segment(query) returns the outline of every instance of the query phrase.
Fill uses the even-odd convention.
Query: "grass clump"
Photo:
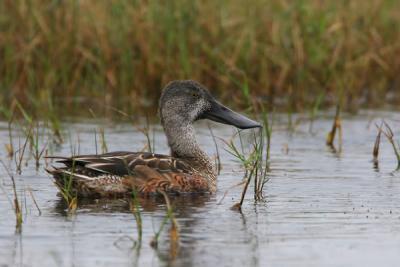
[[[244,174],[245,181],[243,190],[241,196],[240,201],[233,206],[232,208],[240,211],[249,186],[252,180],[254,180],[254,200],[257,201],[264,199],[263,192],[265,184],[269,181],[270,163],[270,152],[272,129],[266,112],[262,112],[263,128],[259,130],[259,136],[254,131],[252,139],[253,145],[251,152],[247,154],[244,150],[243,143],[240,132],[238,132],[241,148],[237,147],[232,138],[229,142],[225,142],[228,147],[228,152],[240,161],[245,170],[245,176]]]
[[[61,190],[59,190],[61,194],[67,205],[68,212],[72,214],[73,213],[76,211],[78,204],[78,199],[77,195],[72,189],[72,177],[70,177],[66,179],[66,182],[64,186],[58,188]]]
[[[57,186],[62,197],[67,205],[67,209],[69,214],[74,214],[78,206],[78,194],[76,188],[75,190],[73,186],[73,182],[74,178],[73,175],[75,168],[75,164],[74,160],[72,166],[71,170],[72,170],[70,175],[63,175],[63,181],[59,182],[55,182],[56,186]]]

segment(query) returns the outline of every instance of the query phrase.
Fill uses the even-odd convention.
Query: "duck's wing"
[[[146,166],[154,170],[162,173],[169,172],[175,172],[192,174],[194,170],[186,161],[165,155],[146,152],[128,152],[121,151],[117,152],[94,155],[84,155],[69,157],[51,157],[57,160],[56,162],[64,164],[66,167],[71,169],[75,168],[82,172],[82,168],[86,171],[88,176],[95,177],[101,174],[111,174],[121,176],[135,174],[135,170],[136,166]]]
[[[142,193],[154,193],[160,190],[168,192],[201,192],[208,191],[208,184],[206,180],[195,172],[193,168],[185,161],[170,156],[145,152],[114,152],[98,155],[85,155],[70,157],[53,157],[57,162],[65,165],[59,168],[56,167],[46,170],[53,175],[59,188],[63,188],[67,184],[67,180],[72,178],[74,190],[79,194],[86,196],[95,195],[108,195],[125,194],[135,189]]]

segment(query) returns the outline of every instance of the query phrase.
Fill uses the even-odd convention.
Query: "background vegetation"
[[[260,101],[270,108],[274,106],[293,111],[307,108],[320,101],[326,106],[337,103],[341,98],[346,108],[356,110],[361,106],[380,106],[386,103],[398,103],[400,96],[399,84],[400,62],[400,6],[397,0],[354,0],[350,1],[298,0],[201,1],[175,0],[168,1],[100,0],[65,1],[59,0],[1,0],[0,6],[0,106],[4,111],[20,103],[24,108],[39,115],[46,112],[85,113],[90,108],[106,112],[112,106],[129,113],[155,109],[161,88],[169,81],[175,79],[195,79],[208,86],[213,92],[230,104],[248,107],[252,101]]]

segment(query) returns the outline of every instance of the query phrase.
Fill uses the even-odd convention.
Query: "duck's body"
[[[73,194],[77,194],[84,197],[105,197],[120,196],[132,193],[132,189],[141,194],[151,194],[156,193],[161,190],[168,193],[180,194],[183,193],[196,193],[215,192],[216,188],[216,175],[212,165],[192,159],[193,160],[186,160],[163,155],[146,152],[114,152],[98,155],[85,155],[67,158],[56,157],[58,163],[63,163],[66,167],[54,168],[48,171],[54,176],[57,185],[61,190],[65,190],[71,181],[71,189]]]
[[[77,195],[88,197],[102,197],[126,195],[133,191],[143,194],[150,194],[162,191],[168,193],[212,193],[216,191],[216,172],[212,161],[196,142],[193,121],[206,118],[219,122],[233,125],[241,129],[259,127],[259,124],[223,106],[214,99],[204,87],[193,81],[173,81],[166,86],[160,99],[160,112],[161,122],[164,128],[171,151],[171,156],[142,152],[115,152],[99,155],[90,155],[70,157],[52,157],[65,166],[46,170],[53,175],[59,190],[68,190]]]

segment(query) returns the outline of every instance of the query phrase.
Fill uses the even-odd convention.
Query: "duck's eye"
[[[199,95],[196,93],[192,93],[193,98],[194,97],[198,97]]]

